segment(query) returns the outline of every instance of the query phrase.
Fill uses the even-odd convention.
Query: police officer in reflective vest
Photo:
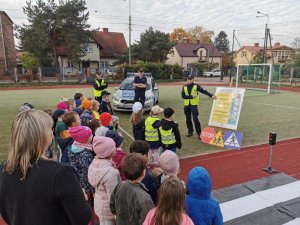
[[[175,154],[178,147],[180,149],[182,145],[181,143],[181,139],[180,132],[178,126],[178,125],[174,120],[174,116],[175,110],[172,108],[170,108],[169,107],[164,109],[164,114],[165,118],[161,120],[161,127],[159,127],[159,129],[161,137],[161,142],[163,150],[163,151],[168,150],[172,150]]]
[[[184,111],[186,118],[186,123],[188,130],[188,132],[187,137],[191,137],[193,134],[194,128],[193,130],[192,118],[193,116],[193,120],[196,132],[200,140],[201,128],[200,122],[198,118],[199,113],[198,111],[198,107],[200,100],[199,92],[208,96],[212,98],[212,99],[216,99],[216,96],[215,96],[204,89],[199,85],[198,84],[194,84],[194,79],[191,75],[187,77],[187,84],[183,86],[182,93],[182,97],[184,100]]]
[[[98,71],[96,73],[96,78],[93,82],[92,84],[94,89],[94,94],[95,100],[97,100],[101,105],[102,97],[102,92],[105,91],[108,86],[103,78],[102,79],[101,73],[102,72]]]

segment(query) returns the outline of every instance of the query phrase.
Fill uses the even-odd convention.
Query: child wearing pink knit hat
[[[167,150],[160,155],[158,161],[159,161],[159,165],[163,172],[163,173],[158,176],[159,185],[160,184],[162,184],[164,180],[171,176],[176,177],[178,173],[180,168],[179,159],[177,155],[173,151]]]
[[[89,202],[92,206],[93,202],[93,194],[95,191],[92,185],[88,181],[88,168],[92,162],[94,157],[93,154],[91,141],[92,139],[92,132],[90,128],[85,126],[77,126],[71,127],[69,129],[70,136],[74,139],[74,143],[73,143],[69,152],[68,151],[68,156],[71,164],[75,169],[78,175],[81,186],[88,199]]]
[[[100,224],[115,224],[115,216],[111,213],[109,203],[110,205],[110,197],[114,189],[121,181],[119,171],[112,160],[116,150],[116,146],[115,141],[111,138],[106,137],[102,136],[95,136],[93,140],[93,149],[96,155],[88,170],[88,179],[90,183],[95,189],[94,209],[96,214],[100,220]]]

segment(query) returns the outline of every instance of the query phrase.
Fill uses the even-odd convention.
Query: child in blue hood
[[[211,180],[209,175],[206,169],[202,167],[195,167],[189,172],[188,179],[188,191],[189,195],[186,196],[186,211],[190,218],[191,218],[195,225],[223,225],[223,219],[219,204],[216,200],[211,197]]]

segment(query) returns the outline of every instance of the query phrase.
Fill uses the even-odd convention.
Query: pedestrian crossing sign
[[[224,147],[224,143],[223,138],[222,131],[220,131],[214,136],[216,137],[212,138],[210,142],[209,143],[209,144],[214,145],[220,147]]]
[[[243,136],[243,134],[242,132],[234,131],[225,131],[224,138],[224,147],[227,149],[240,149],[241,147],[242,140]]]

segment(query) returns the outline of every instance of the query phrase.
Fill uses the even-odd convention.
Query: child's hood
[[[115,169],[114,162],[110,160],[102,159],[95,158],[89,167],[88,172],[88,179],[90,184],[95,187],[99,185],[101,181],[102,181],[106,178],[104,177],[107,176],[112,169]]]
[[[161,121],[161,126],[163,130],[167,130],[172,129],[175,125],[176,127],[176,123],[174,121],[170,121],[163,119]]]
[[[190,172],[188,176],[188,191],[191,196],[200,199],[209,199],[211,196],[211,180],[209,175],[206,169],[202,167],[194,167]]]

